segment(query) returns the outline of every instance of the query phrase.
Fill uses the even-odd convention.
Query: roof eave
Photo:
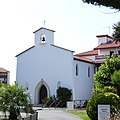
[[[34,33],[35,33],[40,30],[43,29],[54,32],[56,31],[49,29],[42,27],[33,32]]]
[[[93,64],[95,64],[95,62],[93,61],[84,60],[79,58],[74,57],[74,61],[75,60],[81,61]]]
[[[15,56],[16,57],[17,57],[26,52],[35,47],[36,46],[33,46],[29,48],[20,53]]]

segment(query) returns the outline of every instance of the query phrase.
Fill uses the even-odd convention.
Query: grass
[[[66,112],[68,112],[68,113],[78,116],[78,117],[83,119],[84,120],[90,120],[90,119],[87,115],[86,110],[71,110]]]

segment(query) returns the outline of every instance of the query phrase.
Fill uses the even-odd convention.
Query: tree
[[[102,6],[101,5],[103,6],[110,7],[110,8],[120,10],[120,0],[81,0],[84,2],[90,4]]]
[[[113,55],[112,55],[111,59],[110,57],[106,57],[106,59],[105,63],[101,65],[99,70],[94,76],[95,83],[96,87],[100,87],[103,88],[105,86],[114,86],[112,82],[111,81],[111,76],[116,70],[120,70],[120,56],[116,57]]]
[[[11,120],[16,120],[19,115],[20,115],[20,107],[24,106],[22,107],[29,108],[27,107],[31,104],[30,101],[30,97],[26,90],[27,89],[25,89],[21,87],[20,87],[16,84],[17,85],[9,86],[5,86],[4,84],[4,87],[1,87],[0,92],[1,90],[0,95],[0,109],[4,112],[8,111],[10,113],[9,118]]]
[[[119,71],[115,71],[111,77],[111,79],[112,83],[117,90],[117,93],[120,97],[120,69]]]
[[[118,22],[118,23],[113,25],[113,30],[114,30],[112,35],[115,41],[118,42],[119,41],[120,43],[120,22]]]

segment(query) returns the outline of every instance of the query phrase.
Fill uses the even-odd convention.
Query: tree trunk
[[[17,120],[17,114],[15,108],[11,108],[10,111],[9,119],[12,120]]]
[[[117,94],[120,98],[120,88],[117,88]]]

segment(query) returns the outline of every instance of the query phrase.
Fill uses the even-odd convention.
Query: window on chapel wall
[[[88,68],[88,77],[90,77],[90,65]]]
[[[78,76],[78,64],[76,64],[76,76]]]
[[[96,72],[96,67],[94,65],[94,75]]]
[[[58,81],[57,86],[57,88],[60,88],[61,87],[61,83],[62,82]]]

